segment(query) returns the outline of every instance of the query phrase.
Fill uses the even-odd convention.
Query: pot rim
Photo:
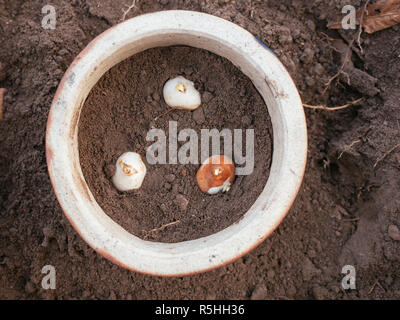
[[[107,30],[94,39],[74,60],[62,78],[52,103],[46,128],[46,159],[51,182],[58,200],[67,218],[81,237],[96,251],[114,263],[130,270],[153,275],[168,276],[182,276],[211,270],[236,260],[256,247],[274,231],[289,211],[302,182],[307,158],[307,136],[305,116],[300,96],[289,74],[275,55],[264,47],[254,36],[244,29],[226,20],[204,13],[180,10],[169,10],[142,15],[123,22]],[[98,205],[86,183],[79,163],[78,140],[77,141],[80,111],[90,90],[107,70],[131,55],[156,46],[167,46],[181,44],[205,49],[227,58],[242,70],[252,81],[266,103],[273,127],[273,156],[269,178],[260,196],[240,221],[217,233],[198,239],[176,243],[165,243],[145,241],[129,233],[110,218]]]

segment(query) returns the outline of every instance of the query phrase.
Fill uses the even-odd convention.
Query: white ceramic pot
[[[55,95],[48,118],[46,140],[46,155],[49,174],[58,200],[66,216],[79,234],[92,248],[113,262],[125,268],[152,275],[175,276],[203,272],[226,264],[244,255],[257,246],[272,233],[288,212],[300,187],[306,165],[307,145],[306,124],[301,99],[290,76],[276,56],[259,42],[252,34],[235,24],[211,15],[196,12],[175,10],[147,14],[128,20],[109,29],[92,41],[76,58],[66,72]],[[119,62],[139,52],[154,47],[180,44],[205,49],[228,59],[249,77],[265,101],[273,126],[273,158],[269,178],[262,193],[249,210],[239,222],[215,234],[194,240],[177,243],[162,243],[145,241],[129,233],[107,216],[95,200],[84,179],[79,161],[77,134],[80,113],[88,93],[104,73]]]

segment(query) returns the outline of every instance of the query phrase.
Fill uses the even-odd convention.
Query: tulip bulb
[[[201,166],[198,171],[196,175],[197,182],[199,187],[201,191],[210,194],[216,194],[220,192],[225,192],[229,191],[232,183],[235,177],[235,167],[233,161],[229,157],[222,155],[214,155],[206,160]]]
[[[140,188],[146,174],[146,167],[142,160],[140,154],[133,152],[126,152],[119,157],[116,163],[116,170],[114,176],[112,177],[112,181],[115,187],[120,191],[128,191]]]
[[[200,106],[201,102],[201,98],[200,93],[196,90],[192,81],[188,80],[181,76],[176,77],[176,78],[168,80],[165,84],[163,90],[163,94],[165,102],[171,107],[177,109],[193,110]]]

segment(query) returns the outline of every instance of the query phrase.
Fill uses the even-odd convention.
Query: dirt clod
[[[253,291],[250,298],[252,300],[263,300],[268,299],[268,291],[265,285],[266,284],[261,283],[257,285]]]
[[[309,281],[316,276],[320,275],[321,274],[321,270],[317,269],[310,259],[306,257],[303,264],[302,271],[304,281]]]

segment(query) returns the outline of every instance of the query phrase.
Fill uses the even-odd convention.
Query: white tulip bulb
[[[133,152],[126,152],[119,157],[116,163],[116,170],[114,176],[112,177],[112,181],[116,188],[120,191],[128,191],[140,188],[146,174],[146,167],[141,158],[140,154]]]
[[[201,98],[200,93],[196,90],[192,81],[188,80],[181,76],[168,80],[165,84],[163,90],[163,94],[165,102],[172,108],[189,110],[193,110],[200,106],[201,102]]]

